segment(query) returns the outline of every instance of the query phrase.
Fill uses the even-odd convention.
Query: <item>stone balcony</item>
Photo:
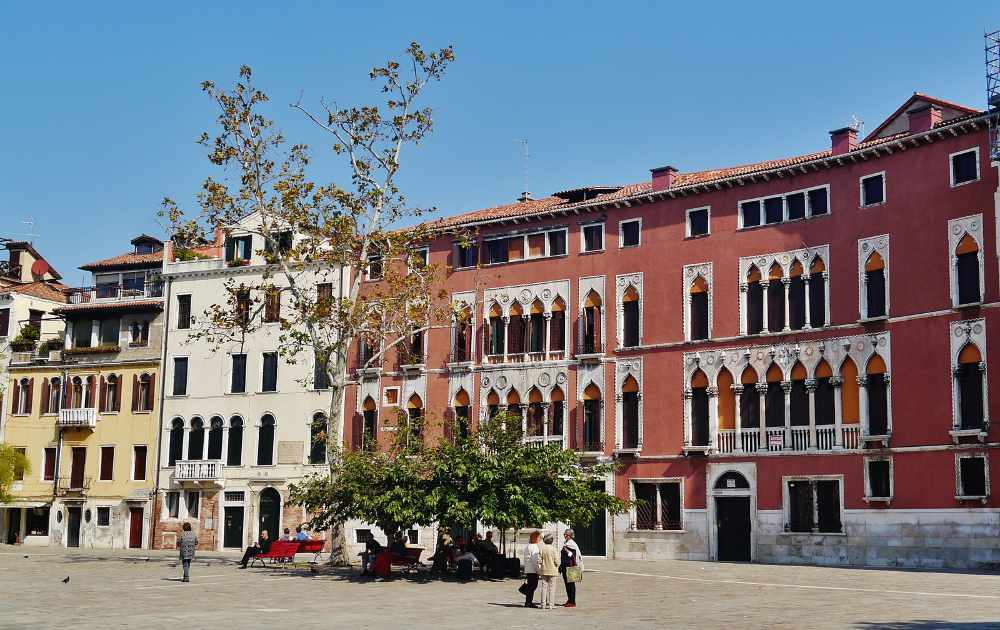
[[[172,478],[174,482],[183,484],[204,485],[221,485],[223,480],[223,460],[176,460]]]
[[[98,414],[96,408],[64,408],[59,410],[57,425],[62,428],[69,428],[92,429],[96,428]]]

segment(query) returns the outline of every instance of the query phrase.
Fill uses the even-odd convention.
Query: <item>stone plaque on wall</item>
[[[300,441],[278,441],[277,464],[301,464],[303,460],[303,454],[304,442]]]

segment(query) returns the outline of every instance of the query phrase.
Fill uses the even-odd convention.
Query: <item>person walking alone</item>
[[[189,522],[185,522],[182,527],[182,532],[178,542],[179,554],[183,569],[183,575],[182,582],[190,582],[189,575],[190,565],[194,557],[198,541],[196,534],[192,531],[192,527]]]
[[[554,581],[559,572],[558,567],[560,563],[559,553],[553,544],[555,538],[550,534],[546,534],[543,538],[543,543],[540,547],[539,560],[539,569],[538,573],[541,586],[541,606],[543,610],[550,610],[554,608]]]
[[[570,608],[576,607],[576,584],[582,576],[583,568],[582,557],[579,546],[573,539],[574,533],[571,528],[564,531],[564,544],[561,553],[561,559],[559,570],[563,577],[568,601],[562,606]]]
[[[540,536],[539,531],[533,531],[529,537],[529,542],[523,549],[523,555],[524,571],[526,579],[526,583],[521,586],[519,590],[525,595],[525,600],[524,607],[535,608],[539,607],[533,601],[534,593],[538,585],[538,576],[540,548],[538,543]]]

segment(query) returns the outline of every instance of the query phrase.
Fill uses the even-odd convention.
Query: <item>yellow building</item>
[[[0,510],[0,536],[28,544],[56,544],[69,547],[140,548],[149,544],[157,449],[159,395],[157,390],[162,336],[162,302],[159,278],[163,244],[145,235],[133,241],[135,251],[81,267],[94,273],[94,286],[67,290],[68,304],[53,311],[66,322],[63,348],[44,347],[12,355],[4,439],[7,444],[24,450],[32,467],[14,486],[15,501]]]

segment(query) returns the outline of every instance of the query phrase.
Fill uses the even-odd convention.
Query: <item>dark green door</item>
[[[600,512],[590,523],[578,525],[573,527],[576,541],[583,556],[607,556],[606,537],[606,513]],[[604,482],[598,482],[593,485],[596,490],[604,490],[605,486]]]
[[[241,504],[240,506],[226,506],[224,509],[224,540],[223,545],[227,548],[243,548],[243,540],[244,508]]]
[[[281,501],[280,496],[276,490],[272,488],[266,488],[261,492],[260,499],[259,526],[259,532],[268,531],[268,538],[272,541],[278,540],[281,536],[280,525],[280,515]]]

